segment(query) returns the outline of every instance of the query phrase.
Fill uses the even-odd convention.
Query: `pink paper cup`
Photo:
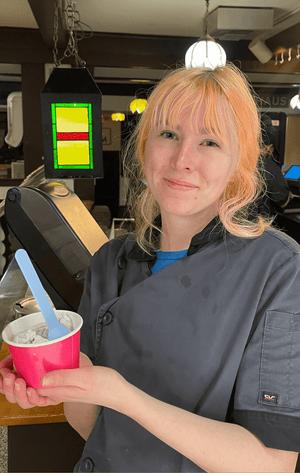
[[[27,385],[37,389],[43,388],[40,382],[41,378],[47,373],[55,370],[64,369],[71,369],[79,367],[80,342],[80,330],[83,323],[83,320],[79,314],[70,311],[62,310],[55,310],[56,313],[68,315],[72,319],[73,327],[73,331],[63,337],[41,344],[23,344],[13,342],[14,337],[27,330],[32,329],[35,325],[45,323],[43,315],[39,312],[27,315],[15,320],[7,325],[2,333],[2,337],[9,347],[17,374],[26,381]]]

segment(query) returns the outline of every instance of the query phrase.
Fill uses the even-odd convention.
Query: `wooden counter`
[[[20,425],[29,424],[58,423],[56,422],[67,422],[63,410],[63,403],[55,406],[39,407],[34,407],[30,409],[22,409],[16,404],[9,403],[6,399],[4,395],[0,393],[0,426]],[[0,351],[0,362],[10,354],[7,344],[3,341]]]

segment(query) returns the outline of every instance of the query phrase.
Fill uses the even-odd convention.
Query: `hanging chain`
[[[61,63],[61,59],[60,62],[57,58],[58,54],[58,15],[59,11],[58,6],[58,0],[54,0],[54,33],[53,38],[54,44],[53,51],[54,63],[57,68]]]
[[[64,10],[66,17],[66,26],[69,33],[69,38],[67,46],[60,60],[57,59],[58,53],[58,30],[59,0],[54,0],[54,33],[53,38],[54,44],[53,51],[54,63],[57,68],[65,58],[69,57],[74,56],[76,62],[76,66],[85,67],[86,62],[80,58],[78,51],[78,41],[84,39],[82,38],[91,37],[93,33],[90,27],[84,23],[80,21],[80,17],[79,13],[76,9],[76,2],[69,0],[65,10]],[[91,31],[87,34],[83,32],[82,25],[87,26]]]
[[[206,10],[204,18],[205,30],[205,36],[208,36],[208,30],[209,22],[207,18],[208,17],[209,9],[209,0],[205,0],[206,4]]]

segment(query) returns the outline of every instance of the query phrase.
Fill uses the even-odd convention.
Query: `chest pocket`
[[[273,311],[268,311],[266,317],[261,354],[259,403],[270,406],[271,404],[286,408],[296,409],[300,409],[300,365],[299,361],[300,357],[300,314],[295,314]]]

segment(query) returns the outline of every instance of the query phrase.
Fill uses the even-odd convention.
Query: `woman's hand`
[[[7,400],[11,403],[17,403],[21,408],[26,409],[39,406],[39,407],[53,405],[57,405],[63,401],[56,399],[52,399],[47,395],[40,395],[37,389],[27,386],[25,380],[17,377],[13,370],[13,361],[11,356],[9,356],[0,363],[0,372],[3,377],[0,380],[0,392],[5,395]],[[80,352],[80,366],[93,366],[92,363],[87,356]]]
[[[47,396],[54,400],[62,402],[73,402],[98,405],[108,407],[117,410],[121,409],[124,398],[124,390],[128,384],[121,375],[111,368],[96,366],[88,366],[70,370],[62,370],[54,371],[45,375],[41,382],[43,386],[50,386],[46,389],[38,389],[39,396]]]
[[[7,400],[11,403],[17,403],[21,408],[26,409],[38,406],[56,405],[60,403],[56,400],[53,400],[48,397],[43,397],[39,396],[38,391],[35,389],[26,385],[24,379],[18,377],[13,371],[13,361],[11,355],[0,363],[0,372],[4,378],[0,378],[0,392],[5,395]]]

